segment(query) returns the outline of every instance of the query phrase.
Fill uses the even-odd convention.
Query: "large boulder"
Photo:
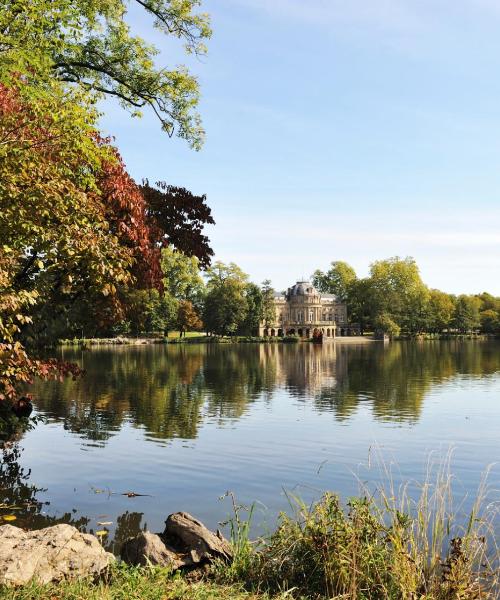
[[[63,579],[85,576],[97,577],[115,560],[113,555],[105,551],[95,536],[81,533],[74,527],[66,524],[60,524],[48,528],[27,532],[11,525],[0,526],[0,584],[9,585],[22,585],[33,579],[41,583],[57,582]]]
[[[229,563],[233,557],[232,547],[219,531],[215,533],[210,531],[199,521],[187,513],[181,512],[170,515],[167,519],[164,532],[158,535],[148,532],[143,532],[125,542],[121,550],[121,558],[130,565],[143,565],[149,563],[165,566],[169,566],[174,570],[181,568],[194,569],[209,564],[217,558]]]
[[[227,562],[231,561],[233,557],[233,550],[230,544],[222,535],[220,531],[214,533],[207,529],[204,524],[197,520],[189,514],[184,512],[179,512],[170,515],[167,519],[165,525],[165,529],[162,536],[165,541],[180,551],[189,553],[194,562],[211,561],[214,559],[221,559]]]

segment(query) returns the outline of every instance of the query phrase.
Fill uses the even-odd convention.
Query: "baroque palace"
[[[274,298],[275,312],[275,318],[273,323],[261,323],[258,332],[260,336],[279,336],[296,334],[302,337],[311,338],[320,336],[325,340],[334,338],[339,335],[352,335],[358,333],[355,327],[348,324],[346,304],[339,301],[335,295],[329,294],[320,294],[309,281],[299,281],[284,293],[277,293]]]

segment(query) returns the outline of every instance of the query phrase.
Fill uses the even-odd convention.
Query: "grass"
[[[237,584],[227,585],[207,581],[191,582],[180,576],[174,576],[167,569],[156,567],[133,568],[122,565],[118,565],[112,568],[106,580],[95,582],[86,579],[64,582],[60,584],[40,585],[33,583],[20,588],[0,588],[0,599],[7,600],[168,600],[270,600],[270,596],[243,590],[242,586]],[[288,596],[282,595],[273,596],[273,600],[283,600]]]
[[[309,506],[296,497],[289,495],[290,511],[280,514],[276,529],[265,538],[252,542],[249,536],[253,509],[239,506],[232,495],[234,517],[229,522],[235,558],[231,565],[216,564],[203,580],[195,582],[160,568],[134,568],[118,565],[113,567],[106,581],[94,583],[85,580],[49,586],[30,585],[16,590],[0,589],[0,598],[7,600],[110,599],[181,600],[305,600],[495,600],[500,598],[499,550],[495,539],[496,504],[488,501],[489,491],[485,483],[481,483],[473,507],[466,514],[463,501],[456,502],[449,458],[429,468],[426,481],[417,487],[412,483],[395,490],[390,472],[385,470],[386,487],[375,490],[362,489],[362,493],[344,505],[336,494],[327,493]]]
[[[429,469],[427,480],[411,493],[408,484],[397,490],[393,486],[390,473],[386,471],[387,487],[375,492],[365,489],[363,494],[343,505],[337,495],[328,492],[317,502],[307,506],[298,498],[290,496],[291,511],[280,515],[276,531],[256,545],[248,540],[248,525],[242,518],[238,506],[233,519],[233,543],[237,551],[235,563],[221,572],[222,581],[244,582],[247,589],[273,594],[286,591],[294,598],[353,600],[495,600],[500,598],[500,554],[495,535],[498,514],[495,503],[487,503],[488,487],[482,482],[473,506],[467,514],[463,509],[463,501],[457,503],[453,493],[454,482],[448,459]]]

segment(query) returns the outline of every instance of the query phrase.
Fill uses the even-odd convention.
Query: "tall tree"
[[[429,308],[428,329],[436,332],[440,332],[451,327],[455,309],[455,302],[453,296],[439,290],[433,289],[429,291]]]
[[[224,264],[218,260],[207,272],[207,291],[203,315],[203,321],[208,331],[221,335],[231,335],[235,333],[245,320],[247,312],[247,304],[245,296],[245,288],[249,277],[234,263]]]
[[[384,314],[389,316],[398,326],[410,333],[414,333],[424,330],[426,325],[429,296],[429,291],[421,279],[418,267],[414,259],[410,257],[404,259],[393,257],[388,259],[374,262],[370,268],[370,284],[372,299],[372,308],[374,317]]]
[[[135,115],[140,115],[143,109],[150,109],[159,119],[163,130],[171,137],[175,133],[196,148],[201,146],[204,132],[196,109],[199,99],[198,81],[184,67],[168,68],[158,66],[159,52],[154,46],[132,32],[130,25],[134,20],[126,15],[130,4],[125,0],[4,0],[0,5],[0,79],[4,84],[13,73],[21,74],[30,83],[41,89],[55,78],[66,85],[75,86],[95,97],[112,96]],[[165,35],[180,39],[188,53],[203,54],[207,51],[204,43],[211,35],[208,15],[195,12],[201,0],[132,0],[132,5],[149,17],[153,28]]]
[[[269,279],[267,279],[262,282],[262,314],[261,319],[264,323],[265,327],[269,327],[275,322],[276,318],[276,312],[274,298],[275,291],[274,290]]]
[[[460,295],[457,299],[455,307],[454,320],[454,325],[460,332],[465,333],[478,329],[481,325],[480,315],[479,313],[481,305],[480,299],[474,296]]]
[[[245,317],[238,329],[238,333],[245,335],[255,335],[264,317],[263,298],[263,292],[259,286],[251,282],[246,284],[244,292],[246,303]]]

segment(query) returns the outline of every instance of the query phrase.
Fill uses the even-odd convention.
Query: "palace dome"
[[[295,285],[289,288],[289,296],[306,296],[319,295],[318,291],[314,287],[311,282],[305,281],[298,281]]]

